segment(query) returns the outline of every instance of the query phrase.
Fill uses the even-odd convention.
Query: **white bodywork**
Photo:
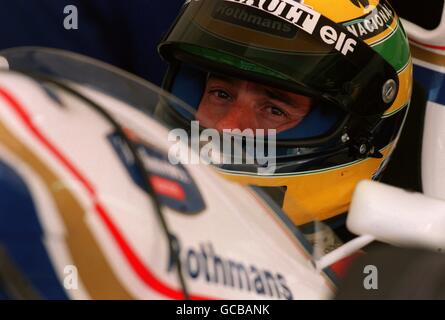
[[[424,194],[439,199],[445,200],[445,106],[434,102],[428,102],[425,119],[422,158],[422,178]]]
[[[445,201],[430,198],[418,193],[409,192],[398,188],[371,181],[363,181],[357,186],[348,217],[347,226],[351,232],[361,235],[370,235],[384,242],[399,246],[420,246],[442,251],[445,247],[445,214]]]
[[[445,106],[430,100],[427,105],[424,126],[424,132],[422,158],[422,182],[425,195],[445,200]],[[433,30],[427,30],[407,20],[403,20],[404,26],[413,46],[417,47],[430,54],[435,63],[414,57],[414,63],[419,66],[435,71],[437,75],[433,82],[433,87],[425,88],[434,95],[441,87],[444,91],[445,82],[445,10],[443,10],[441,22],[437,28]]]

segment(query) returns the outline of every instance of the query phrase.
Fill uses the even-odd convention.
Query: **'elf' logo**
[[[369,1],[367,0],[350,0],[354,5],[360,8],[362,7],[367,8],[369,5]]]

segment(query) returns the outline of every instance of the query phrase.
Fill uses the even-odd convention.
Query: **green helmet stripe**
[[[396,30],[389,37],[382,41],[372,46],[372,48],[382,56],[387,62],[391,64],[394,68],[398,72],[404,68],[409,61],[410,57],[409,43],[408,42],[405,33],[399,22]]]

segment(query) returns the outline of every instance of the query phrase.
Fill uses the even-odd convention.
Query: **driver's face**
[[[276,129],[277,133],[294,127],[299,124],[312,108],[312,99],[308,97],[285,91],[279,90],[266,86],[250,82],[221,76],[211,75],[207,82],[204,94],[200,103],[197,114],[197,118],[203,127],[214,128],[221,132],[225,129],[238,129],[242,130],[249,129]]]

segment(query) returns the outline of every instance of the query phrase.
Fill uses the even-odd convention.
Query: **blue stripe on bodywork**
[[[445,106],[445,74],[434,70],[417,65],[414,65],[414,78],[421,83],[428,92],[428,100]]]
[[[36,209],[31,195],[24,181],[13,169],[0,160],[0,243],[7,252],[9,256],[22,274],[32,285],[42,298],[47,299],[57,299],[59,300],[68,298],[62,286],[55,273],[54,269],[44,245],[43,246],[44,233],[38,219]]]

